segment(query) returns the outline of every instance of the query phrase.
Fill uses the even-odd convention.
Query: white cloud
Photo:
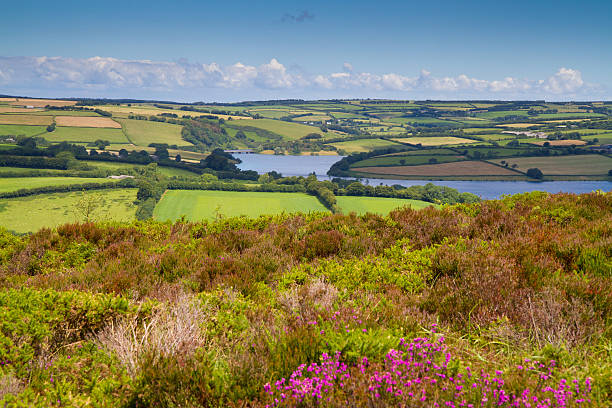
[[[204,94],[217,88],[217,94],[231,91],[248,95],[261,91],[278,95],[315,95],[321,92],[334,95],[378,96],[393,95],[436,97],[480,97],[484,98],[507,97],[518,97],[533,98],[548,96],[559,97],[570,97],[577,94],[584,94],[594,88],[584,82],[580,71],[568,68],[561,68],[549,78],[533,80],[510,77],[496,80],[488,80],[473,78],[465,74],[454,76],[436,76],[424,69],[416,76],[408,76],[392,72],[381,74],[357,71],[346,61],[338,72],[305,74],[298,67],[288,68],[275,58],[259,66],[248,65],[240,62],[225,67],[214,62],[207,64],[191,63],[185,60],[173,62],[141,60],[124,60],[107,57],[82,58],[44,57],[0,57],[0,83],[7,89],[69,89],[75,93],[93,91],[99,94],[111,91],[129,98],[134,91],[161,92],[167,95],[178,93]]]
[[[557,94],[564,93],[572,93],[581,88],[584,84],[580,71],[566,68],[560,68],[558,72],[552,76],[544,83],[543,88],[547,91]]]

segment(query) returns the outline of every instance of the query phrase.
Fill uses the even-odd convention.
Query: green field
[[[92,167],[96,167],[102,169],[109,169],[113,170],[128,169],[138,167],[143,167],[144,165],[128,163],[113,162],[95,161],[83,161]],[[158,170],[163,174],[169,177],[177,176],[190,177],[197,176],[197,174],[181,169],[170,167],[158,166]],[[118,175],[121,172],[117,172]]]
[[[252,217],[256,217],[263,214],[274,214],[284,212],[296,212],[327,211],[315,197],[300,193],[237,192],[225,191],[200,191],[168,190],[155,208],[154,218],[161,221],[178,219],[182,216],[191,221],[195,221],[214,218],[218,214],[228,217],[246,215]]]
[[[191,146],[192,144],[182,139],[181,134],[182,126],[160,122],[149,121],[130,119],[118,119],[117,121],[122,125],[131,143],[141,146],[147,146],[151,143],[165,143],[169,145],[186,146]]]
[[[41,134],[46,132],[46,126],[24,125],[6,125],[2,124],[4,125],[0,125],[0,135],[12,135],[14,136],[19,135],[32,136]]]
[[[134,219],[136,207],[132,204],[136,197],[136,189],[112,189],[101,191],[43,194],[12,199],[5,199],[0,202],[0,226],[19,233],[33,232],[45,227],[51,228],[66,223],[81,222],[85,219],[77,210],[78,204],[84,197],[93,199],[100,207],[93,214],[94,219],[100,221],[129,221]]]
[[[105,140],[114,143],[127,143],[127,140],[121,129],[84,127],[57,127],[54,131],[43,134],[42,137],[51,142],[74,142],[89,143],[98,140]]]
[[[256,119],[254,120],[235,120],[231,121],[231,125],[242,126],[249,126],[259,128],[276,134],[288,139],[298,139],[311,133],[317,133],[322,134],[321,130],[317,127],[294,123],[270,119]]]
[[[576,155],[552,157],[521,157],[505,159],[510,165],[517,164],[517,169],[521,171],[526,171],[530,168],[539,168],[545,176],[548,175],[607,175],[608,171],[612,169],[612,158],[601,155],[587,154],[589,155]],[[493,162],[498,163],[502,160],[491,160]]]
[[[493,111],[477,113],[476,116],[480,118],[491,119],[504,117],[509,116],[528,116],[527,110],[509,110],[505,111]]]
[[[387,140],[376,138],[378,139],[364,139],[341,142],[330,143],[330,145],[343,150],[348,154],[358,152],[364,152],[371,151],[376,149],[389,147],[394,146],[398,146],[398,144]]]
[[[352,164],[351,167],[391,166],[397,166],[401,165],[403,166],[418,165],[431,164],[429,160],[434,159],[437,161],[433,163],[443,163],[460,161],[466,159],[462,156],[456,155],[408,155],[404,156],[396,155],[390,156],[380,156],[362,160]]]
[[[424,146],[430,146],[453,145],[463,144],[470,143],[476,143],[477,141],[469,139],[454,137],[446,136],[448,137],[437,137],[420,137],[398,138],[393,140],[398,142],[416,145],[420,144]]]
[[[338,196],[337,199],[338,206],[341,208],[342,212],[347,214],[353,212],[358,214],[375,213],[385,215],[395,209],[407,206],[414,209],[420,209],[429,206],[435,206],[434,204],[417,200],[402,199],[375,197]]]
[[[102,178],[89,178],[67,177],[16,177],[14,178],[0,178],[0,193],[16,191],[22,189],[30,189],[47,186],[56,186],[90,183],[110,183],[115,182],[114,180]]]

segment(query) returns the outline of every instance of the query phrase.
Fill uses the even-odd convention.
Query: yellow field
[[[161,109],[153,107],[143,106],[90,106],[87,108],[98,108],[111,113],[115,116],[127,119],[130,114],[136,115],[151,116],[159,115],[165,113],[175,114],[181,117],[185,115],[195,116],[194,117],[206,115],[211,115],[226,120],[231,117],[233,119],[252,119],[252,117],[204,113],[189,111],[166,109]]]
[[[1,99],[0,97],[0,102],[12,102],[16,100],[17,99],[13,98],[2,97]]]
[[[89,117],[67,116],[56,116],[56,123],[58,126],[79,127],[109,128],[121,128],[121,125],[110,118],[106,117]]]
[[[10,105],[21,106],[25,106],[44,107],[48,105],[53,106],[59,106],[59,107],[76,105],[76,101],[53,100],[49,99],[30,99],[18,98]]]
[[[19,115],[0,115],[0,124],[28,125],[50,125],[52,122],[52,116]]]
[[[39,112],[43,110],[41,109],[34,109],[18,107],[0,106],[0,113],[14,113]]]

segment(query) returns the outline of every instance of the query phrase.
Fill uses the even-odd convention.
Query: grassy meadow
[[[118,119],[131,143],[140,146],[147,146],[151,143],[165,143],[170,145],[185,146],[192,144],[182,139],[181,134],[182,126],[172,124],[130,119]]]
[[[337,203],[343,213],[348,214],[354,212],[359,215],[362,215],[368,213],[386,215],[391,211],[399,208],[408,207],[414,209],[421,209],[430,206],[435,206],[434,204],[418,200],[400,199],[377,197],[340,196],[337,196]]]
[[[48,186],[54,186],[69,185],[89,183],[110,183],[115,181],[110,179],[98,178],[68,177],[19,177],[1,178],[0,176],[0,193],[16,191],[22,189],[30,189]]]
[[[211,220],[219,215],[225,217],[232,217],[245,215],[251,217],[256,217],[263,214],[269,214],[318,211],[327,211],[325,207],[313,196],[297,193],[236,192],[230,191],[198,191],[168,190],[155,208],[154,218],[161,221],[170,220],[174,221],[184,216],[188,220],[192,221]]]
[[[98,207],[93,213],[93,219],[99,221],[133,221],[136,209],[133,203],[136,197],[136,189],[111,189],[97,191],[43,194],[18,198],[4,199],[0,202],[0,226],[18,233],[36,232],[42,228],[50,228],[67,223],[84,222],[84,217],[78,209],[83,198],[93,200]]]
[[[91,143],[97,140],[105,140],[114,143],[127,143],[128,141],[121,129],[82,127],[69,127],[57,126],[53,132],[49,132],[42,135],[46,140],[53,142]]]

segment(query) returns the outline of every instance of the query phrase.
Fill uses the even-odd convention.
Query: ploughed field
[[[2,403],[7,406],[260,407],[449,407],[608,407],[612,397],[610,346],[612,333],[612,193],[550,195],[536,192],[476,204],[393,210],[388,215],[286,214],[256,218],[227,218],[198,223],[180,222],[73,223],[20,236],[0,230],[0,336]],[[45,207],[48,216],[66,203],[66,198],[55,197]]]

